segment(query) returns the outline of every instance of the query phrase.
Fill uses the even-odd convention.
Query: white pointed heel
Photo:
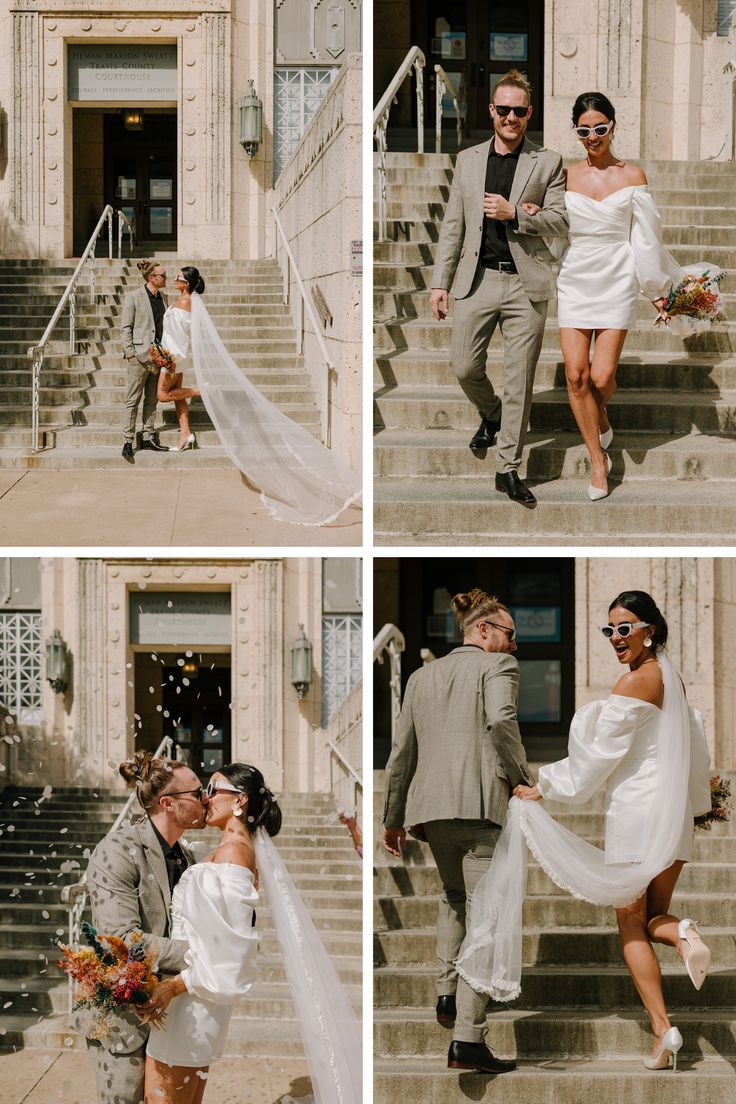
[[[678,935],[682,945],[684,961],[688,974],[697,991],[701,988],[707,974],[711,959],[711,953],[709,949],[703,942],[697,929],[696,922],[690,919],[682,919],[678,926]]]
[[[613,430],[609,424],[609,429],[603,433],[599,434],[601,447],[604,451],[608,449],[612,443],[613,437]]]
[[[588,496],[591,501],[595,501],[600,500],[608,496],[610,492],[608,488],[604,489],[597,488],[592,485],[589,485],[588,490]],[[609,455],[604,452],[606,460],[606,467],[607,475],[610,474],[612,467],[612,461]]]
[[[196,437],[195,437],[194,433],[190,433],[183,444],[172,450],[173,451],[185,451],[189,449],[193,449],[197,447]]]
[[[671,1053],[673,1060],[673,1072],[676,1072],[678,1051],[683,1046],[683,1039],[677,1027],[670,1027],[662,1037],[657,1054],[652,1058],[644,1059],[643,1063],[646,1068],[652,1070],[668,1069],[669,1065],[669,1058]]]

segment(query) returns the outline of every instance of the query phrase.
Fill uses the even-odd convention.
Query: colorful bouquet
[[[729,780],[717,775],[710,779],[711,800],[712,806],[710,811],[695,818],[695,826],[697,830],[709,831],[713,823],[725,822],[729,820],[732,812],[731,795],[731,785]]]
[[[155,375],[161,370],[174,371],[176,367],[176,362],[174,356],[166,349],[158,344],[154,344],[151,348],[151,356],[150,361],[152,366],[149,370],[153,371]]]
[[[88,946],[75,951],[63,944],[58,944],[63,955],[58,964],[75,983],[75,997],[73,1010],[82,1012],[80,1027],[89,1038],[101,1040],[108,1037],[115,1021],[115,1013],[128,1004],[140,1004],[147,1001],[159,981],[154,971],[155,954],[145,949],[140,932],[134,932],[126,940],[110,935],[99,935],[91,924],[83,922],[81,932]],[[160,1016],[152,1025],[159,1026],[166,1017]]]
[[[713,323],[725,319],[722,310],[722,299],[719,284],[727,273],[715,266],[709,266],[702,273],[687,272],[678,285],[672,287],[664,307],[667,317],[657,319],[654,326],[665,324],[670,331],[680,336],[689,336],[709,328]]]

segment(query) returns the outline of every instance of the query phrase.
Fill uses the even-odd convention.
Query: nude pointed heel
[[[644,1059],[643,1064],[648,1070],[660,1070],[669,1068],[669,1058],[671,1053],[673,1060],[672,1072],[676,1072],[677,1062],[677,1055],[683,1044],[683,1039],[677,1027],[670,1027],[663,1036],[657,1054],[652,1058]]]
[[[610,492],[608,488],[604,489],[597,488],[592,485],[589,485],[588,490],[588,496],[591,501],[595,501],[600,500],[608,496]],[[610,457],[607,453],[604,453],[606,460],[606,467],[607,475],[610,474],[612,467],[612,461]]]
[[[696,922],[687,918],[680,921],[678,927],[678,935],[682,945],[685,966],[696,991],[701,989],[708,971],[711,959],[711,953],[709,949],[703,942],[697,929]]]

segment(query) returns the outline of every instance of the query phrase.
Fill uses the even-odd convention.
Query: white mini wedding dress
[[[557,282],[558,308],[558,325],[562,328],[600,329],[609,328],[628,330],[636,324],[638,293],[652,301],[668,293],[672,284],[680,281],[684,271],[662,245],[661,219],[652,196],[645,185],[625,186],[599,201],[578,192],[567,191],[564,196],[570,224],[570,245],[562,260]]]
[[[169,307],[164,316],[161,346],[174,355],[176,362],[175,371],[184,373],[190,364],[191,336],[191,312],[178,307]],[[188,385],[181,381],[184,386]]]
[[[186,941],[188,949],[185,955],[188,967],[181,973],[188,992],[174,998],[168,1006],[165,1027],[151,1029],[148,1040],[147,1055],[170,1065],[198,1067],[208,1066],[224,1054],[233,1004],[251,989],[256,973],[257,934],[253,922],[254,911],[258,898],[252,871],[248,868],[228,863],[203,862],[189,867],[174,888],[171,906],[171,938]]]

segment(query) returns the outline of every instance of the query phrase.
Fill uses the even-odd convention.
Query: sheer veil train
[[[254,835],[258,867],[272,912],[278,940],[295,1007],[309,1065],[315,1104],[360,1104],[362,1089],[362,1048],[359,1027],[346,993],[326,952],[305,906],[269,835],[260,827]]]
[[[196,292],[192,294],[192,354],[197,382],[204,405],[217,431],[221,443],[231,460],[260,491],[262,500],[274,516],[283,521],[311,525],[328,524],[361,496],[360,481],[350,467],[313,437],[308,431],[283,414],[258,391],[228,353],[200,296]]]
[[[642,863],[605,865],[603,850],[583,840],[553,819],[539,801],[510,800],[507,820],[489,868],[478,884],[473,897],[467,933],[456,963],[458,973],[477,991],[489,993],[496,1001],[509,1001],[519,995],[522,960],[522,907],[526,889],[527,847],[551,879],[572,896],[595,904],[623,907],[637,899],[656,876],[676,859],[688,797],[690,758],[690,713],[681,679],[663,651],[657,657],[663,673],[664,697],[660,725],[667,738],[658,741],[656,789],[645,831]],[[570,729],[570,752],[573,756],[575,742],[590,739],[591,726],[585,723],[589,711],[599,714],[608,706],[599,700],[578,711]]]

